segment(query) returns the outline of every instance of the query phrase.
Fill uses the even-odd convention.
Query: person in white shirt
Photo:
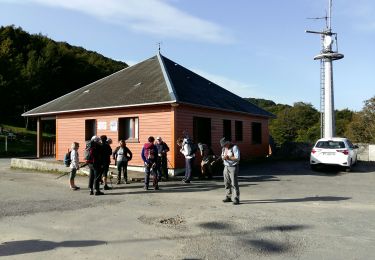
[[[222,148],[222,152],[221,156],[224,164],[224,169],[223,173],[224,177],[224,184],[226,193],[226,197],[222,202],[233,202],[234,205],[238,205],[239,203],[240,194],[238,182],[239,165],[240,159],[240,151],[237,145],[233,144],[227,139],[225,137],[220,140],[220,144]],[[233,196],[233,201],[232,199]]]
[[[70,181],[70,188],[73,190],[77,190],[81,188],[77,186],[75,184],[75,178],[77,170],[79,170],[80,166],[79,165],[79,155],[78,153],[79,143],[75,142],[73,142],[71,146],[71,162],[70,167],[71,169],[69,181]]]
[[[177,145],[181,147],[180,152],[184,155],[185,159],[185,175],[183,179],[184,184],[185,183],[190,183],[192,179],[192,172],[194,164],[196,148],[194,146],[196,145],[189,138],[185,137],[186,138],[179,138],[177,141]]]

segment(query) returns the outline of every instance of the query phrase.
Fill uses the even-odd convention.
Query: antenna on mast
[[[306,30],[306,33],[320,34],[322,43],[322,49],[320,53],[314,57],[314,60],[321,60],[321,72],[320,76],[321,86],[321,98],[320,96],[321,104],[320,112],[321,114],[321,137],[329,138],[335,136],[335,120],[334,111],[333,78],[333,74],[332,61],[337,60],[344,58],[343,54],[338,53],[337,34],[332,32],[331,24],[332,10],[332,0],[328,0],[328,13],[325,18],[326,20],[326,29],[322,31],[314,31]],[[336,46],[336,50],[334,52],[332,48],[332,47],[335,42]]]
[[[161,51],[161,46],[162,42],[160,41],[161,42],[157,42],[158,48],[158,52],[160,55]]]

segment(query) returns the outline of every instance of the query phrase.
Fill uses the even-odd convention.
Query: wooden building
[[[242,160],[268,155],[269,139],[268,121],[273,115],[165,57],[158,53],[157,55],[130,67],[124,69],[22,114],[28,117],[36,117],[38,124],[38,137],[37,154],[39,158],[43,156],[43,144],[41,126],[44,120],[56,120],[56,138],[55,155],[57,160],[62,160],[65,154],[73,141],[80,142],[80,152],[82,160],[85,141],[89,140],[94,135],[106,135],[113,140],[113,149],[117,146],[118,140],[125,139],[129,148],[133,153],[133,159],[128,165],[141,168],[143,165],[140,154],[143,145],[149,136],[161,136],[170,147],[168,167],[173,171],[184,167],[184,161],[175,140],[186,131],[197,142],[207,143],[211,145],[215,153],[219,154],[221,150],[219,141],[224,135],[240,146]]]

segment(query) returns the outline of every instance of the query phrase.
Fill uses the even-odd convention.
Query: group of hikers
[[[111,147],[112,140],[103,134],[101,137],[93,136],[89,142],[87,142],[84,152],[85,165],[80,165],[78,152],[79,146],[78,142],[73,142],[71,146],[71,151],[66,155],[67,165],[71,168],[69,180],[70,187],[73,191],[81,188],[75,185],[74,180],[78,169],[87,165],[89,169],[89,187],[90,195],[101,195],[105,194],[100,190],[100,183],[105,191],[112,189],[107,182],[111,156],[117,167],[117,184],[121,184],[122,176],[125,184],[129,184],[127,171],[128,163],[133,158],[133,154],[127,146],[125,140],[120,140],[118,145],[113,151]],[[196,154],[199,150],[202,159],[201,164],[201,173],[200,177],[211,179],[213,174],[213,169],[218,162],[222,162],[224,166],[223,174],[226,196],[223,202],[231,202],[235,205],[239,204],[239,188],[237,179],[239,170],[240,152],[238,146],[234,144],[229,140],[224,137],[219,141],[222,148],[222,152],[220,157],[215,155],[209,145],[201,143],[196,144],[190,139],[188,135],[177,139],[177,144],[185,158],[185,175],[182,181],[189,184],[192,180],[192,173]],[[159,137],[155,138],[151,135],[142,147],[141,156],[144,163],[145,172],[144,185],[144,190],[149,190],[150,176],[152,179],[152,185],[154,190],[159,190],[159,183],[163,177],[168,181],[168,162],[167,153],[170,151],[168,145]]]

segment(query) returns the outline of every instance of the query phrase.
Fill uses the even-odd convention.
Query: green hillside
[[[15,125],[25,125],[24,120],[21,116],[22,113],[90,83],[124,68],[128,66],[126,63],[112,60],[92,51],[85,50],[84,48],[72,46],[65,42],[56,42],[40,34],[32,35],[26,32],[21,28],[13,26],[8,26],[4,27],[0,27],[0,92],[2,96],[0,104],[0,123],[5,123]]]

